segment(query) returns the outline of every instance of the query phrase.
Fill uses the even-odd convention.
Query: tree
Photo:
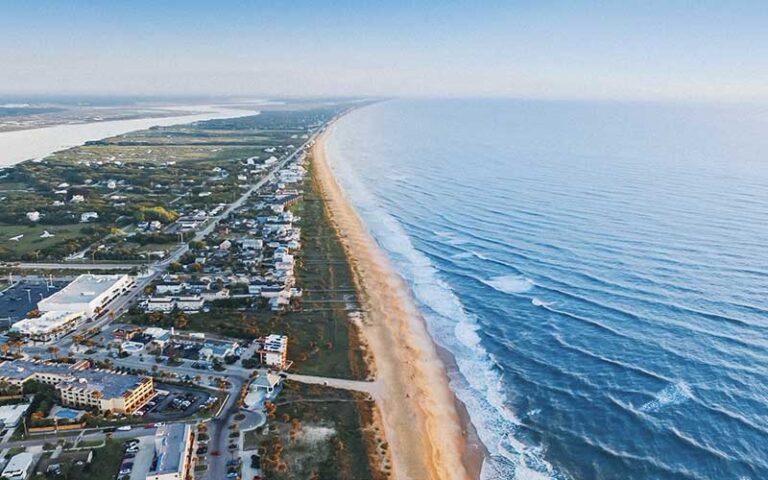
[[[49,347],[48,347],[47,351],[51,354],[51,358],[54,359],[60,350],[58,346],[53,345]]]

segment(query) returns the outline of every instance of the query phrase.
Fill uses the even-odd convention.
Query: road
[[[87,271],[92,270],[130,270],[134,268],[140,268],[142,265],[138,263],[134,264],[122,263],[74,263],[68,262],[57,263],[43,262],[39,263],[33,262],[16,262],[14,263],[5,263],[1,266],[23,269],[56,270],[83,270]]]

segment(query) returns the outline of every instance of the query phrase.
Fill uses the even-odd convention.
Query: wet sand
[[[387,258],[367,231],[337,182],[326,160],[325,133],[314,144],[312,157],[314,173],[321,187],[331,219],[337,230],[349,258],[365,312],[361,323],[362,334],[374,359],[377,383],[382,387],[377,399],[390,452],[394,478],[416,480],[468,479],[476,475],[483,456],[475,446],[468,449],[466,438],[473,435],[463,422],[455,397],[449,388],[445,366],[403,281],[392,269]]]

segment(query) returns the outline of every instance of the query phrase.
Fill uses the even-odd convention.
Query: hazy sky
[[[431,95],[490,95],[546,97],[768,99],[768,2],[708,1],[530,1],[335,1],[331,0],[215,1],[66,1],[0,0],[0,93],[63,93],[291,95],[318,94]]]

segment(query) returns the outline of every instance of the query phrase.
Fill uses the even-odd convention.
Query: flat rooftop
[[[100,391],[104,398],[114,398],[122,396],[126,392],[135,388],[144,381],[143,377],[96,370],[82,370],[73,372],[70,378],[58,384],[61,387],[85,388]]]
[[[56,312],[46,312],[39,317],[23,319],[13,324],[13,329],[20,331],[23,333],[34,334],[45,333],[53,330],[65,324],[82,316],[82,312]]]
[[[104,275],[84,274],[79,276],[69,284],[58,292],[49,297],[44,301],[52,303],[77,303],[90,302],[106,292],[118,282],[123,279],[126,275],[115,274],[113,275]]]
[[[38,372],[65,375],[69,373],[73,373],[72,365],[41,362],[32,361],[32,360],[17,359],[12,361],[6,361],[0,364],[0,377],[18,380],[24,380],[34,373]]]
[[[187,429],[190,428],[184,424],[171,424],[159,427],[156,432],[155,443],[155,454],[152,465],[149,471],[149,475],[160,475],[179,472],[188,439]]]

